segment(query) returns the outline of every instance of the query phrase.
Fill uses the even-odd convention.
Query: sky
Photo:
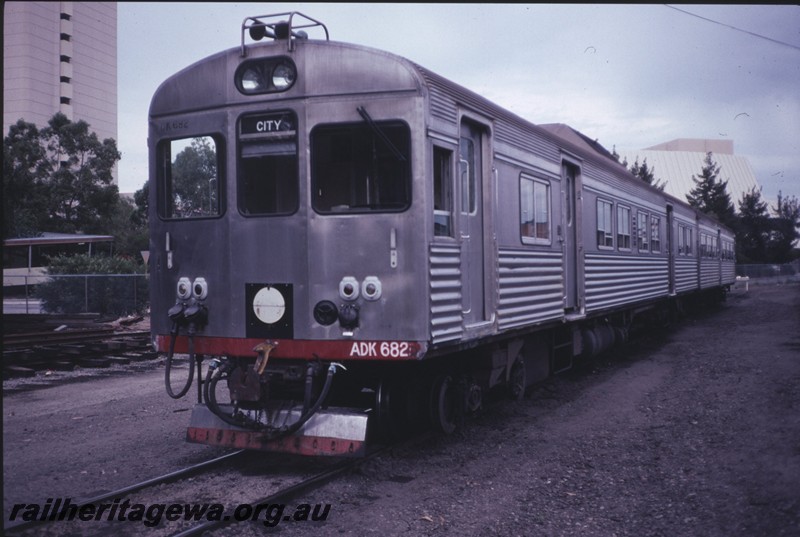
[[[118,173],[120,192],[137,191],[147,180],[147,119],[150,99],[161,82],[179,70],[214,53],[241,45],[241,22],[249,16],[298,11],[326,24],[332,40],[373,47],[403,56],[478,93],[535,124],[565,123],[616,152],[641,149],[678,138],[702,138],[734,140],[734,152],[749,159],[766,200],[774,201],[779,192],[800,198],[800,7],[789,5],[608,5],[482,4],[186,3],[118,3],[119,121],[118,143],[122,156]]]

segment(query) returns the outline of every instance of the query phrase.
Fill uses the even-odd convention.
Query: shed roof
[[[93,235],[75,234],[53,233],[46,232],[37,237],[5,239],[3,242],[4,247],[15,246],[32,246],[62,244],[82,244],[87,243],[110,242],[114,242],[114,237],[109,235]]]
[[[686,200],[686,196],[695,186],[692,176],[699,176],[705,164],[707,152],[702,150],[689,151],[685,150],[644,149],[620,151],[620,159],[626,159],[630,166],[638,159],[640,165],[646,160],[648,166],[653,172],[656,181],[665,183],[665,192],[681,200]],[[712,152],[713,161],[719,166],[719,180],[728,182],[726,189],[736,209],[743,194],[759,186],[751,166],[747,158],[730,153]],[[665,143],[655,147],[665,147]]]

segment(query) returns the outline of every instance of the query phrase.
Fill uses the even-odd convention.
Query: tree
[[[3,238],[36,236],[41,232],[40,218],[44,211],[44,188],[42,183],[43,173],[41,165],[46,153],[40,142],[40,132],[34,124],[19,120],[16,124],[10,126],[8,135],[4,138],[3,151]]]
[[[111,219],[111,227],[108,232],[115,237],[114,246],[115,253],[119,256],[136,260],[142,263],[141,251],[149,249],[149,240],[146,216],[143,220],[136,205],[126,198],[120,197],[117,210]]]
[[[727,181],[719,181],[720,167],[714,162],[712,152],[707,152],[700,177],[692,175],[695,186],[686,196],[689,204],[703,212],[716,218],[723,224],[735,229],[736,225],[736,216],[734,208],[727,190]]]
[[[654,168],[649,168],[647,164],[647,158],[644,159],[641,165],[638,163],[638,156],[634,163],[630,168],[630,172],[635,176],[647,183],[655,187],[659,190],[663,191],[666,185],[666,182],[656,180],[654,174]],[[625,163],[627,166],[627,161]]]
[[[738,253],[737,258],[742,262],[764,262],[767,258],[767,247],[770,240],[772,224],[769,216],[768,205],[761,197],[761,190],[753,187],[750,191],[743,193],[742,198],[739,202],[739,228],[736,236]]]
[[[118,203],[118,189],[113,183],[112,169],[121,156],[113,139],[99,140],[84,120],[73,122],[61,113],[57,113],[50,120],[47,126],[39,130],[32,124],[20,120],[9,129],[9,135],[4,138],[4,237],[22,234],[37,234],[44,231],[98,233],[108,228]]]
[[[791,261],[794,242],[800,237],[800,203],[796,197],[792,196],[785,199],[780,191],[777,200],[777,205],[773,208],[774,214],[772,230],[768,247],[768,254],[770,261],[777,263],[786,263]]]
[[[142,187],[142,188],[134,193],[134,201],[136,208],[134,214],[132,215],[132,219],[135,225],[147,227],[148,223],[149,197],[149,182],[146,182]]]

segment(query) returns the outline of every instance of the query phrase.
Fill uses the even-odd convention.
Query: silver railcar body
[[[602,319],[619,314],[622,323],[647,306],[705,290],[721,289],[733,283],[733,233],[722,225],[633,176],[601,147],[566,126],[537,126],[402,57],[356,45],[301,38],[291,29],[287,38],[231,49],[198,62],[164,81],[151,101],[149,133],[150,165],[152,331],[157,349],[227,357],[254,357],[254,347],[270,341],[270,360],[340,362],[347,366],[430,362],[466,348],[484,348],[479,369],[490,371],[477,382],[485,389],[509,379],[520,355],[548,374],[558,369],[553,348],[537,359],[532,333],[568,327],[569,355],[577,355],[606,337]],[[210,149],[211,169],[199,185],[188,181],[180,154],[194,143],[195,154]],[[267,91],[250,91],[260,83],[276,85]],[[201,308],[197,323],[187,310]]]

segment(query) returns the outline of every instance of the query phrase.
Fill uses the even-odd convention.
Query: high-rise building
[[[5,137],[10,126],[22,119],[43,128],[56,112],[62,112],[72,121],[85,120],[101,140],[108,138],[117,139],[117,2],[33,2],[11,1],[4,3],[3,129]]]

